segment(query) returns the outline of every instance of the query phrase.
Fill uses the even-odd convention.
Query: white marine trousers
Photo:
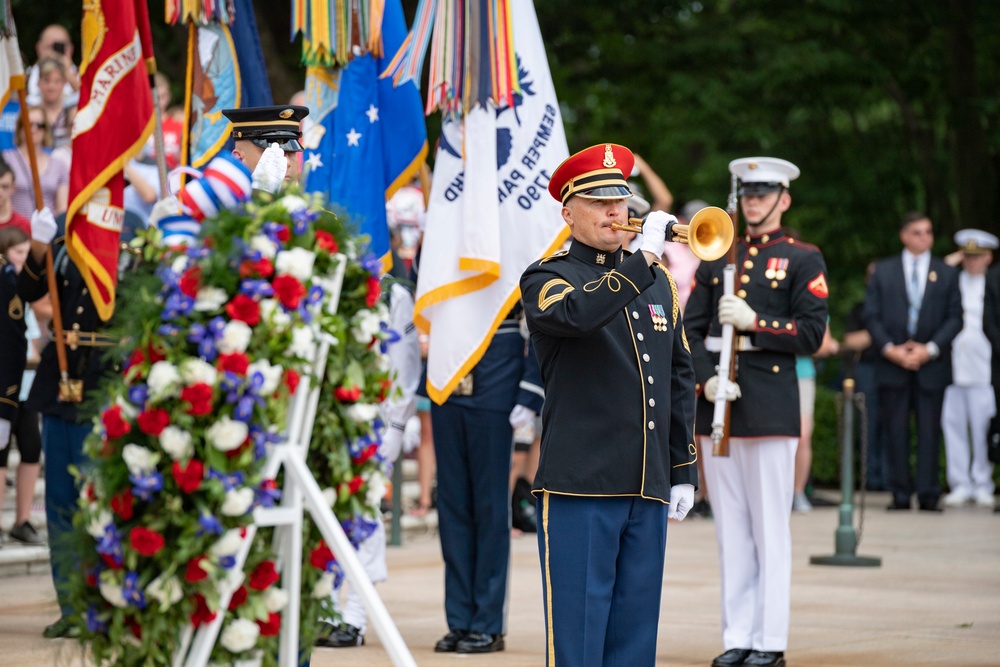
[[[951,385],[945,389],[941,420],[945,443],[947,467],[946,472],[950,490],[963,492],[971,498],[980,493],[993,494],[995,489],[993,478],[993,465],[987,458],[987,435],[991,419],[996,409],[992,385],[961,386]]]
[[[722,632],[724,649],[748,649],[771,652],[784,651],[787,647],[790,618],[791,551],[790,519],[794,478],[794,458],[799,438],[781,437],[757,438],[731,438],[729,457],[713,457],[711,438],[702,435],[701,440],[707,486],[716,529],[721,575]]]

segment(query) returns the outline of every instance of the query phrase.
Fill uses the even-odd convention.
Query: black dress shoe
[[[50,639],[59,638],[79,637],[79,629],[66,617],[62,617],[47,627],[43,630],[43,637]]]
[[[753,651],[743,662],[743,667],[785,667],[786,663],[783,656],[783,652],[775,652]]]
[[[939,513],[943,511],[941,506],[937,503],[920,503],[919,510],[925,512],[934,512]]]
[[[456,644],[455,652],[460,653],[484,653],[502,651],[505,647],[503,635],[497,634],[488,634],[473,631],[469,633]]]
[[[364,644],[364,637],[359,628],[348,624],[343,624],[335,627],[331,626],[332,630],[317,638],[315,646],[320,647],[335,648],[360,646]]]
[[[466,637],[469,631],[463,630],[451,630],[441,639],[437,642],[434,648],[435,652],[455,652],[459,641]]]
[[[907,511],[911,509],[910,502],[908,501],[893,500],[887,508],[887,511]]]
[[[730,649],[715,658],[712,663],[712,667],[741,667],[747,657],[752,651],[749,649]]]

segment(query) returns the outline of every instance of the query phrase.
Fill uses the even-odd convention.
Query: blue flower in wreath
[[[116,527],[112,524],[108,524],[105,528],[103,537],[98,542],[96,546],[97,553],[112,561],[116,566],[120,567],[123,563],[123,557],[121,541]]]
[[[163,487],[163,479],[161,474],[155,471],[148,474],[135,474],[128,476],[133,485],[132,489],[133,495],[144,501],[149,502],[157,492],[161,491]]]
[[[124,599],[132,605],[141,610],[146,608],[147,604],[146,599],[141,587],[138,584],[139,573],[130,571],[125,576],[122,591]]]
[[[218,518],[211,514],[203,511],[199,516],[199,523],[200,527],[195,535],[201,536],[206,535],[220,535],[224,532],[224,528]]]
[[[105,634],[107,631],[107,627],[105,623],[100,620],[97,607],[94,605],[90,605],[87,610],[86,615],[86,624],[89,632],[95,634]]]

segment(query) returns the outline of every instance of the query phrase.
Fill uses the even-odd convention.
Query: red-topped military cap
[[[578,152],[563,161],[555,171],[548,186],[548,190],[555,199],[565,204],[568,199],[574,195],[594,199],[617,199],[631,197],[632,193],[628,186],[626,179],[634,167],[634,154],[627,148],[620,145],[607,143],[593,146]]]

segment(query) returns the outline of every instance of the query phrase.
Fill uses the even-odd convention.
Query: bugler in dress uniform
[[[644,228],[652,251],[633,254],[621,247],[622,232],[612,232],[611,223],[626,223],[629,191],[625,178],[634,164],[632,153],[622,145],[602,144],[572,155],[555,171],[548,187],[551,195],[564,203],[563,214],[575,237],[568,251],[536,262],[525,271],[520,282],[529,327],[546,386],[540,461],[534,484],[540,518],[538,536],[543,579],[548,665],[651,665],[655,663],[660,586],[664,556],[667,518],[673,502],[679,520],[690,507],[697,479],[696,450],[693,438],[694,376],[675,285],[669,272],[658,261],[669,216],[662,212],[651,213]]]
[[[748,231],[738,242],[738,285],[734,296],[724,297],[723,271],[726,259],[702,262],[695,275],[695,285],[687,303],[685,316],[699,390],[697,431],[701,439],[706,481],[711,498],[719,546],[722,584],[723,653],[712,663],[717,667],[748,665],[783,665],[789,624],[791,562],[790,509],[792,505],[794,457],[801,428],[795,355],[811,355],[819,348],[826,327],[828,290],[824,260],[817,247],[788,238],[780,228],[781,215],[789,206],[788,183],[799,175],[799,169],[787,161],[770,158],[748,158],[731,161],[729,170],[740,178],[740,198]],[[731,393],[730,457],[712,456],[711,430],[723,321],[735,325],[737,337],[737,391]]]

